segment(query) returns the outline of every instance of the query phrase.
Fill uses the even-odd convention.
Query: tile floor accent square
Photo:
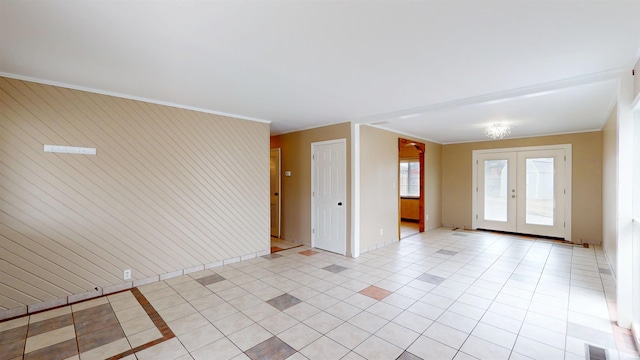
[[[392,294],[392,292],[388,290],[372,285],[360,291],[359,293],[379,301],[385,298],[391,294]]]
[[[319,252],[311,250],[306,250],[298,252],[299,254],[307,256],[311,256],[319,253]]]
[[[68,326],[73,324],[73,318],[71,314],[65,314],[56,317],[41,321],[29,324],[28,329],[27,337],[35,336],[41,334],[61,328]]]
[[[262,258],[270,260],[273,259],[275,259],[283,257],[283,255],[272,253],[270,254],[269,254],[261,256]],[[276,248],[280,250],[275,250],[278,251],[283,250],[283,249],[276,247]],[[273,246],[271,251],[274,252],[274,248]]]
[[[334,264],[321,268],[323,269],[334,273],[338,273],[348,269],[348,268],[335,264]]]
[[[26,341],[24,337],[20,340],[0,344],[0,354],[4,354],[5,357],[9,359],[18,358],[22,356],[25,346]]]
[[[438,276],[426,273],[424,273],[415,279],[419,280],[433,284],[438,285],[447,279],[444,278],[439,276]]]
[[[266,302],[271,305],[277,309],[283,311],[289,308],[302,302],[303,301],[289,294],[286,293],[271,299]]]
[[[205,286],[215,283],[225,280],[225,278],[218,274],[214,274],[212,275],[206,276],[202,278],[198,279],[196,279],[196,281]]]
[[[102,329],[83,336],[77,337],[78,347],[80,353],[86,352],[99,347],[115,341],[125,337],[124,333],[120,325],[118,323],[117,325]]]
[[[259,344],[246,351],[245,354],[246,355],[253,360],[263,359],[274,360],[283,360],[294,354],[297,351],[277,337],[273,336]]]
[[[454,251],[441,249],[442,250],[440,250],[436,252],[440,254],[453,256],[459,253]]]
[[[422,360],[422,358],[418,357],[407,351],[405,351],[395,360]]]

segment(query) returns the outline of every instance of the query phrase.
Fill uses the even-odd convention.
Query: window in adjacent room
[[[400,161],[400,196],[405,197],[420,197],[420,164],[418,159],[404,159]]]

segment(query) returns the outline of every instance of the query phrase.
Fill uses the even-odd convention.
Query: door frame
[[[346,256],[347,248],[347,224],[348,217],[347,204],[347,155],[346,150],[347,138],[336,139],[316,142],[311,142],[311,152],[310,157],[311,171],[310,192],[309,194],[311,198],[311,226],[310,230],[311,247],[315,249],[315,234],[313,230],[316,228],[315,203],[315,198],[313,193],[315,186],[315,172],[313,163],[314,161],[315,150],[317,146],[336,144],[341,144],[344,156],[343,183],[344,195],[345,199],[343,200],[344,206],[344,222],[345,226],[344,233],[344,242],[341,246],[341,251],[339,254]]]
[[[282,204],[282,176],[281,167],[282,163],[281,156],[281,148],[271,148],[270,151],[270,159],[271,157],[271,153],[275,151],[277,154],[277,163],[278,161],[277,170],[277,188],[278,198],[277,202],[278,202],[277,208],[278,214],[277,233],[276,238],[280,238],[281,234],[281,216],[282,212],[281,208]],[[273,237],[275,236],[272,234],[270,235]]]
[[[559,144],[557,145],[549,145],[503,148],[497,148],[477,150],[472,150],[472,187],[471,191],[472,195],[472,229],[477,229],[477,220],[476,215],[478,212],[479,201],[477,200],[478,182],[478,154],[483,154],[501,152],[538,151],[539,150],[564,150],[566,159],[565,161],[564,186],[566,190],[564,205],[564,240],[568,241],[572,241],[572,217],[571,219],[572,207],[572,144]]]
[[[399,168],[401,160],[400,154],[403,148],[407,146],[414,146],[419,155],[420,176],[419,193],[419,233],[425,232],[425,213],[424,206],[425,194],[424,196],[425,188],[425,176],[424,161],[426,146],[424,143],[402,138],[398,138],[398,184],[397,188],[398,206],[398,239],[401,239],[401,207],[400,184],[400,175]]]

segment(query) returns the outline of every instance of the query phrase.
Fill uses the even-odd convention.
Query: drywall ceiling
[[[346,121],[378,126],[442,143],[483,140],[482,127],[499,119],[513,124],[512,136],[530,136],[601,129],[616,99],[619,75],[630,71],[640,47],[640,1],[425,1],[421,2],[303,1],[219,1],[211,2],[173,1],[34,1],[0,0],[0,75],[14,77],[258,120],[271,121],[272,135]]]

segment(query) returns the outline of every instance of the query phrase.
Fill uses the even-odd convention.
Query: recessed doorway
[[[424,231],[424,162],[425,144],[406,139],[399,138],[399,169],[398,192],[399,206],[398,210],[399,230],[399,239],[408,237]]]

